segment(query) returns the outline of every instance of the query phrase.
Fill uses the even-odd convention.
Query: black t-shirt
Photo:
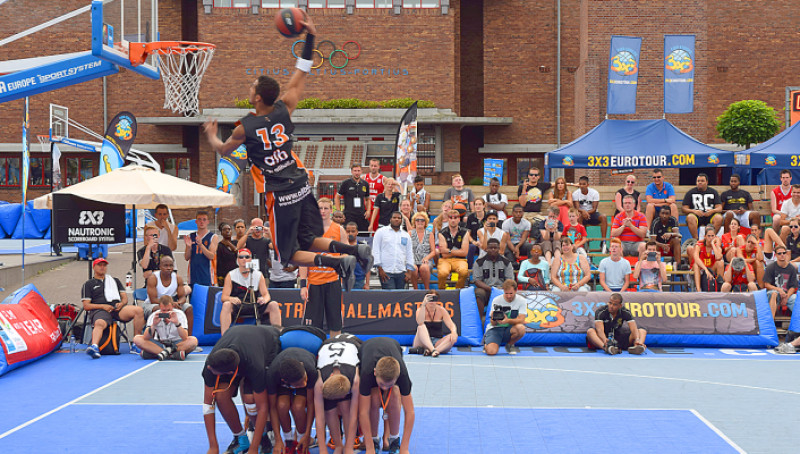
[[[283,382],[279,373],[280,365],[284,360],[293,359],[302,363],[307,375],[307,385],[313,387],[317,380],[317,376],[316,359],[314,355],[305,349],[296,347],[290,347],[280,352],[274,359],[269,367],[266,377],[267,390],[268,394],[272,395],[277,394],[280,388],[288,388],[289,383]],[[298,390],[303,390],[306,388],[298,388]]]
[[[172,251],[166,246],[159,244],[156,253],[150,253],[150,261],[147,268],[143,268],[143,271],[155,271],[159,270],[161,258],[165,256],[173,257]],[[137,251],[137,258],[139,263],[143,259],[145,251],[148,247],[144,246]]]
[[[355,377],[355,373],[360,361],[359,356],[359,351],[362,344],[361,340],[350,334],[340,334],[332,338],[326,339],[323,343],[318,354],[317,365],[323,382],[329,378],[333,372],[334,368],[338,367],[341,374],[347,377],[352,384]]]
[[[472,239],[477,241],[478,237],[478,230],[484,226],[485,222],[485,213],[483,218],[479,220],[476,213],[471,213],[467,218],[465,226],[470,232]]]
[[[629,194],[623,187],[616,192],[621,195],[621,203],[623,199],[626,195],[630,195],[634,197],[635,201],[635,205],[634,210],[638,211],[640,194],[637,190],[632,191],[634,192]],[[620,211],[616,209],[615,210],[614,216],[616,216]]]
[[[777,262],[773,262],[766,267],[765,273],[763,278],[765,283],[769,283],[786,291],[792,288],[796,288],[798,283],[797,270],[793,264],[789,263],[785,268],[779,266]]]
[[[440,232],[443,236],[446,242],[446,246],[452,252],[453,249],[458,249],[461,247],[463,240],[467,233],[467,230],[459,226],[455,235],[451,235],[450,228],[449,226],[445,226]]]
[[[399,206],[401,195],[399,192],[393,192],[391,198],[386,198],[385,193],[381,193],[376,196],[373,206],[379,210],[378,225],[389,225],[392,213],[399,210]]]
[[[338,190],[338,194],[342,196],[344,207],[343,211],[348,213],[361,214],[365,213],[365,208],[366,200],[369,196],[369,188],[367,184],[364,180],[360,179],[356,182],[352,178],[348,178],[341,183]],[[354,202],[356,199],[360,199],[360,206],[356,208]]]
[[[256,239],[248,235],[245,245],[245,248],[249,249],[252,254],[252,259],[259,259],[259,269],[265,277],[269,275],[269,246],[270,240],[267,238],[262,236],[260,239]]]
[[[378,361],[382,358],[388,356],[395,358],[399,362],[400,368],[400,374],[395,384],[399,387],[401,395],[405,396],[410,395],[412,384],[405,364],[402,357],[402,350],[400,344],[394,339],[383,337],[376,337],[367,340],[362,345],[360,353],[361,368],[360,385],[359,393],[363,396],[369,396],[372,389],[378,386],[374,371]]]
[[[716,205],[721,203],[719,194],[715,189],[708,187],[704,192],[695,187],[687,192],[683,200],[683,206],[689,206],[691,209],[706,212],[711,211]]]
[[[730,190],[724,191],[721,195],[721,200],[723,204],[723,208],[725,211],[734,210],[742,208],[747,209],[748,205],[753,202],[752,195],[748,192],[740,189],[736,191]]]
[[[551,189],[553,185],[548,182],[538,182],[535,186],[529,187],[527,192],[528,200],[522,209],[526,212],[541,212],[543,196],[547,190]],[[523,192],[523,186],[521,183],[518,187],[517,195],[520,196]]]
[[[791,260],[793,260],[800,256],[800,235],[796,239],[793,235],[789,235],[787,238],[785,243],[787,248],[790,252],[791,256]]]
[[[603,322],[605,335],[608,337],[613,331],[615,338],[619,333],[619,331],[625,322],[633,321],[634,319],[632,313],[624,307],[620,308],[616,317],[612,317],[607,305],[604,305],[595,311],[595,321],[599,321]]]
[[[239,361],[237,379],[241,377],[247,380],[254,392],[258,393],[266,391],[266,376],[268,367],[281,349],[278,329],[269,326],[247,325],[231,326],[217,342],[209,355],[222,348],[229,348],[235,351],[239,356]],[[217,377],[208,370],[206,361],[202,374],[205,385],[211,387],[215,386]],[[230,375],[222,375],[220,381],[230,380]]]
[[[651,234],[655,235],[656,239],[655,240],[657,243],[666,244],[669,242],[663,238],[665,233],[672,233],[674,228],[678,227],[678,222],[676,218],[671,215],[666,225],[663,224],[660,218],[659,219],[655,219],[651,227],[650,232]]]
[[[110,302],[106,300],[105,293],[105,285],[104,281],[94,278],[92,278],[85,282],[82,288],[81,295],[81,300],[89,299],[91,304],[115,304],[120,301],[114,301]],[[121,282],[117,278],[113,278],[117,285],[118,290],[122,293],[125,290]]]

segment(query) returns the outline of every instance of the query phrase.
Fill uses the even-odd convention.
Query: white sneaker
[[[791,344],[787,343],[782,343],[774,349],[774,352],[780,354],[792,354],[796,353],[796,347]]]

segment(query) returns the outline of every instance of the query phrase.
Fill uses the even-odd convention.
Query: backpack
[[[75,322],[78,314],[78,310],[76,305],[67,303],[54,305],[52,308],[53,313],[56,318],[63,339],[67,338],[69,334],[68,330],[71,328],[72,333],[78,340],[82,339],[83,331],[83,326],[76,326]]]
[[[118,323],[111,323],[104,329],[98,344],[99,351],[101,355],[119,355],[120,333]]]

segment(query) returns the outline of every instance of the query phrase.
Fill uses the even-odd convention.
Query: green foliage
[[[392,99],[384,101],[372,101],[353,98],[347,98],[327,100],[324,101],[317,98],[306,98],[299,102],[297,108],[300,109],[364,109],[387,108],[407,108],[411,106],[415,100],[411,98],[406,98]],[[253,107],[247,99],[240,99],[236,98],[234,102],[236,108],[245,108],[252,109]],[[418,108],[434,108],[435,104],[431,101],[422,100],[418,102]]]
[[[750,148],[750,144],[763,142],[773,137],[780,129],[781,124],[775,111],[763,101],[757,100],[742,100],[731,104],[725,112],[717,118],[716,129],[719,137],[730,143]]]
[[[475,185],[479,186],[483,185],[483,177],[479,176],[477,176],[472,178],[471,178],[468,183],[468,185],[472,185],[475,186]]]

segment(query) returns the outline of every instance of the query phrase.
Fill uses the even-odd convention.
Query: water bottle
[[[76,339],[74,335],[70,335],[69,341],[70,345],[69,349],[70,353],[72,353],[76,352]]]
[[[125,286],[126,292],[130,293],[132,290],[132,275],[129,271],[126,275],[126,281]]]

